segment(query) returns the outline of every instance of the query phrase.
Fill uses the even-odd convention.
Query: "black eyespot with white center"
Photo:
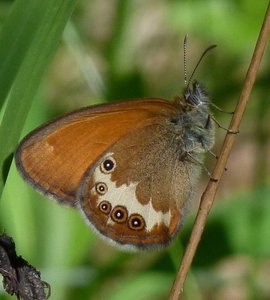
[[[144,219],[141,215],[137,214],[133,214],[129,217],[128,221],[128,225],[130,229],[135,230],[144,230],[145,228],[145,223]]]
[[[95,188],[97,193],[101,195],[104,195],[108,190],[108,188],[106,184],[102,182],[98,182],[97,184],[96,182]]]
[[[116,163],[113,157],[108,157],[101,163],[100,168],[103,173],[107,174],[112,173],[116,166]]]
[[[122,223],[126,222],[127,218],[128,218],[128,214],[127,209],[123,206],[115,206],[113,210],[112,209],[111,217],[114,222],[118,223]]]
[[[102,201],[101,203],[100,201],[99,207],[100,211],[105,214],[108,215],[109,215],[110,211],[111,213],[111,208],[112,208],[110,203],[107,201]]]

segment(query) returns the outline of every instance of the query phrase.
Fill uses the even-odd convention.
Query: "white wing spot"
[[[157,212],[152,205],[151,198],[148,204],[144,205],[139,202],[136,196],[136,187],[138,183],[132,182],[128,185],[123,185],[117,188],[116,185],[111,179],[111,174],[103,174],[98,166],[93,174],[95,182],[101,182],[106,184],[108,189],[105,195],[99,195],[98,199],[97,206],[103,201],[107,201],[112,205],[112,209],[116,206],[121,205],[125,207],[128,211],[128,215],[135,214],[139,214],[144,218],[146,226],[146,231],[151,231],[154,226],[163,223],[168,227],[170,223],[171,214],[169,210],[167,213],[160,212],[162,211]],[[94,186],[91,193],[97,193]],[[112,223],[114,221],[109,218],[108,223]]]
[[[44,146],[45,146],[46,150],[46,152],[51,152],[51,154],[54,150],[54,146],[53,146],[47,142],[46,142]]]

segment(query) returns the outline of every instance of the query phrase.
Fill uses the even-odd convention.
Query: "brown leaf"
[[[44,300],[49,298],[50,294],[50,285],[46,282],[42,281],[40,277],[40,272],[32,266],[25,260],[21,256],[17,256],[15,249],[15,244],[12,238],[4,234],[0,235],[0,272],[3,277],[3,286],[7,293],[11,295],[15,294],[17,297],[17,299],[30,300]]]

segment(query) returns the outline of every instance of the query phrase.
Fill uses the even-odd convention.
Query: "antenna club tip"
[[[212,45],[208,48],[212,49],[217,47],[217,45],[215,44],[213,45]]]

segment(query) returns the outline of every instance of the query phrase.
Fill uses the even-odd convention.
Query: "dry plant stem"
[[[221,177],[223,173],[236,136],[237,135],[231,132],[238,132],[241,120],[243,116],[253,85],[255,81],[257,72],[263,55],[270,29],[270,3],[269,1],[266,14],[254,52],[245,80],[243,88],[234,114],[229,127],[230,132],[228,132],[224,140],[220,155],[218,159],[212,175],[213,178],[209,182],[202,196],[199,209],[188,244],[183,257],[173,286],[171,291],[170,298],[172,300],[177,300],[183,291],[184,282],[190,267],[202,234],[206,221],[208,215],[212,206]]]

